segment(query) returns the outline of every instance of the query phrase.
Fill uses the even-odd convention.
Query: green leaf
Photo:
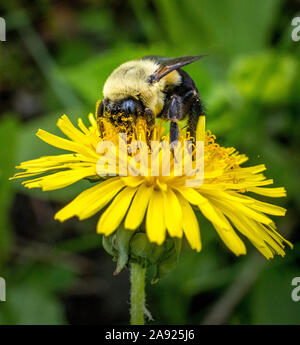
[[[17,136],[19,131],[18,123],[15,117],[11,115],[8,115],[2,119],[0,123],[0,143],[1,147],[0,154],[0,266],[9,249],[12,240],[12,236],[9,221],[9,211],[13,197],[12,189],[13,191],[13,186],[9,179],[12,176],[15,163],[15,156]]]
[[[188,18],[193,25],[193,31],[198,32],[197,41],[192,42],[195,45],[202,45],[202,42],[206,43],[206,48],[210,51],[217,51],[223,55],[232,56],[237,54],[254,52],[264,48],[269,39],[270,33],[273,26],[279,13],[281,2],[280,0],[267,0],[263,1],[257,0],[248,1],[232,0],[225,0],[221,2],[206,0],[192,0],[183,2],[183,9],[180,15],[184,18]],[[190,36],[191,32],[185,32],[185,27],[174,23],[184,32],[186,36]],[[171,4],[173,1],[164,0]],[[180,23],[185,21],[181,18]]]
[[[57,325],[66,324],[64,313],[62,307],[55,297],[51,294],[46,293],[34,286],[28,285],[24,285],[11,288],[7,287],[7,300],[4,305],[5,307],[0,309],[0,324],[17,325]]]

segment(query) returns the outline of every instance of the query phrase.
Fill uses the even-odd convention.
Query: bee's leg
[[[170,143],[176,142],[178,140],[179,136],[179,128],[177,122],[173,121],[171,121],[170,126]]]
[[[100,134],[100,135],[103,139],[104,127],[102,120],[104,111],[104,101],[101,101],[98,105],[97,103],[96,115],[96,119],[98,127]]]
[[[179,137],[179,128],[177,122],[181,120],[183,117],[183,102],[182,97],[181,97],[177,95],[172,95],[171,98],[168,109],[167,114],[167,116],[170,121],[170,139],[171,151],[176,162],[176,158],[175,149],[177,145]]]
[[[189,153],[192,154],[196,141],[196,131],[198,120],[201,115],[204,115],[203,106],[196,88],[191,88],[193,89],[188,90],[184,96],[183,97],[183,105],[184,109],[183,113],[188,115],[188,118],[187,129],[189,133],[188,137],[189,141],[187,148]]]
[[[196,130],[199,117],[204,115],[204,108],[201,100],[197,92],[193,91],[193,96],[191,97],[189,113],[188,124],[188,129],[190,133],[190,134],[191,139],[194,143],[196,139]]]
[[[183,116],[183,108],[182,99],[180,96],[176,95],[172,95],[171,98],[167,114],[168,118],[170,121],[170,143],[176,142],[178,140],[179,136],[179,130],[177,122],[181,120]]]
[[[145,108],[144,115],[146,120],[147,126],[147,142],[150,146],[151,143],[150,142],[152,138],[153,131],[155,124],[155,117],[151,109],[147,108]]]

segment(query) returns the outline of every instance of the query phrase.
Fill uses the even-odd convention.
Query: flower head
[[[45,191],[63,188],[85,178],[97,183],[84,191],[55,215],[55,220],[64,221],[75,216],[82,220],[102,211],[97,225],[97,232],[109,236],[121,225],[130,230],[144,229],[150,242],[161,245],[168,236],[180,238],[185,236],[192,249],[201,250],[200,229],[196,214],[201,214],[210,221],[225,244],[236,255],[246,254],[246,246],[237,234],[236,230],[249,239],[256,248],[268,259],[277,254],[284,256],[284,243],[292,245],[277,232],[275,224],[267,215],[284,216],[286,209],[255,199],[248,193],[280,198],[287,194],[284,188],[266,188],[274,182],[263,175],[265,165],[258,165],[250,167],[241,167],[249,159],[232,148],[225,148],[218,145],[210,131],[205,131],[205,117],[200,117],[197,129],[197,140],[204,143],[203,159],[204,167],[204,177],[199,185],[186,186],[191,177],[184,173],[177,174],[178,162],[175,150],[168,155],[169,174],[164,174],[163,149],[159,145],[157,151],[158,173],[153,177],[153,159],[151,155],[153,151],[149,144],[149,140],[160,143],[164,139],[168,140],[168,134],[161,123],[157,124],[151,133],[143,120],[137,122],[133,131],[125,137],[120,137],[121,128],[116,128],[104,119],[99,124],[91,113],[89,116],[90,126],[86,127],[80,118],[77,129],[64,114],[56,124],[69,139],[62,138],[40,129],[37,133],[38,137],[47,143],[71,153],[43,157],[21,163],[17,168],[26,170],[16,174],[13,178],[37,177],[22,182],[26,188],[40,188]],[[183,153],[185,141],[191,139],[185,128],[180,128],[179,151]],[[194,149],[193,154],[183,160],[195,167],[196,162]],[[113,150],[99,148],[105,141],[113,144]],[[113,152],[115,166],[110,166],[108,159]],[[145,160],[134,158],[143,151],[146,155]],[[139,145],[135,148],[131,145],[138,140]]]

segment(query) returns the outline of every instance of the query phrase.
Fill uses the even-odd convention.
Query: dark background
[[[155,320],[154,324],[198,324],[202,323],[247,324],[300,324],[300,304],[291,300],[292,278],[300,275],[299,215],[300,201],[299,179],[300,119],[300,74],[299,69],[300,43],[291,40],[291,19],[300,14],[300,2],[295,0],[195,0],[109,1],[84,0],[56,1],[45,0],[41,1],[8,1],[0,6],[0,16],[5,18],[7,26],[7,41],[0,44],[0,276],[7,278],[7,302],[0,302],[0,324],[128,324],[129,293],[128,270],[123,271],[119,276],[113,278],[114,263],[101,247],[101,237],[95,233],[97,216],[82,222],[71,220],[61,224],[53,219],[54,213],[87,186],[87,181],[62,190],[44,193],[23,188],[19,181],[9,183],[8,179],[14,172],[14,167],[18,162],[48,154],[58,154],[62,152],[43,143],[34,135],[39,127],[58,134],[55,124],[59,116],[65,113],[73,120],[80,116],[85,120],[88,112],[94,112],[96,100],[100,98],[103,83],[112,70],[122,62],[151,54],[170,56],[209,54],[206,58],[185,68],[195,80],[207,109],[207,128],[215,133],[221,145],[235,147],[250,157],[249,165],[265,163],[268,169],[267,176],[274,179],[275,186],[286,186],[288,193],[287,199],[267,200],[288,208],[287,216],[276,220],[280,232],[295,244],[294,250],[287,249],[286,257],[267,261],[247,243],[248,256],[237,258],[223,245],[210,224],[200,219],[201,231],[204,244],[202,253],[195,253],[185,244],[178,266],[156,285],[147,287],[147,305]]]

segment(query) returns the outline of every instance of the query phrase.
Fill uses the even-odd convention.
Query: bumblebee
[[[177,122],[187,118],[187,125],[191,137],[195,138],[196,127],[199,116],[204,115],[203,105],[197,88],[191,77],[181,67],[196,61],[205,55],[199,56],[188,56],[176,58],[167,58],[159,56],[146,56],[140,59],[127,62],[121,65],[113,71],[106,81],[103,88],[103,100],[97,104],[96,113],[101,133],[101,118],[108,118],[114,126],[122,128],[126,127],[130,131],[138,117],[143,117],[146,121],[148,129],[153,129],[156,117],[170,122],[170,142],[178,140],[179,130]]]

